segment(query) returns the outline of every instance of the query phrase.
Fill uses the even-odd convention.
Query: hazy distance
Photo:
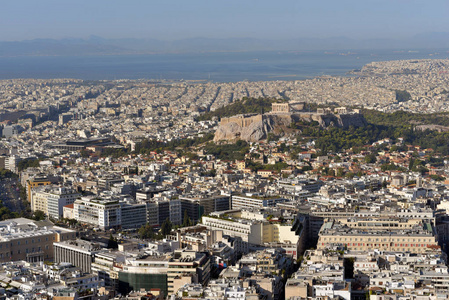
[[[4,2],[0,14],[0,41],[18,41],[40,39],[87,39],[92,36],[98,36],[105,39],[118,39],[129,38],[143,40],[156,40],[161,43],[194,39],[202,40],[252,39],[273,44],[284,43],[290,40],[309,40],[326,41],[324,48],[331,46],[333,40],[339,45],[347,41],[350,47],[356,41],[362,48],[370,45],[367,41],[377,40],[377,44],[404,41],[407,47],[417,36],[422,39],[430,36],[432,41],[437,40],[443,48],[448,39],[449,19],[446,14],[449,9],[449,2],[445,0],[422,1],[410,0],[371,0],[365,1],[343,0],[300,1],[296,0],[275,1],[269,0],[229,0],[225,1],[195,0],[190,1],[180,0],[155,1],[141,0],[132,1],[102,0],[91,1],[25,0]],[[267,48],[274,49],[272,44]]]

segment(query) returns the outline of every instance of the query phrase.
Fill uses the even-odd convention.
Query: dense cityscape
[[[238,82],[230,83],[137,80],[91,81],[68,79],[39,80],[23,79],[0,81],[0,118],[1,123],[0,160],[0,294],[2,299],[334,299],[354,300],[443,299],[449,297],[449,275],[447,265],[449,225],[449,161],[447,112],[449,107],[449,60],[427,60],[373,62],[345,77],[325,76],[303,81]],[[251,139],[245,139],[244,131],[251,130]]]

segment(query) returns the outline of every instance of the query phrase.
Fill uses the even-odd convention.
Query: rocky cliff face
[[[366,126],[367,124],[366,120],[362,114],[341,114],[343,115],[335,114],[329,114],[327,115],[320,115],[319,119],[318,121],[321,127],[327,127],[331,126],[343,128],[348,128],[351,126],[355,127],[359,127]]]
[[[239,139],[251,142],[259,141],[267,138],[268,134],[276,128],[283,126],[287,126],[299,120],[312,121],[317,121],[322,128],[334,126],[336,127],[347,128],[350,126],[358,127],[365,126],[367,123],[362,114],[351,114],[339,115],[329,114],[325,115],[313,114],[307,113],[309,114],[271,114],[263,115],[261,121],[254,122],[247,126],[243,127],[233,121],[226,124],[220,125],[215,133],[214,140],[216,142],[224,140],[229,141],[234,141]]]
[[[215,134],[214,141],[216,142],[222,140],[229,140],[229,141],[241,139],[247,141],[258,141],[267,138],[269,132],[273,131],[276,126],[287,125],[291,123],[292,119],[290,115],[280,118],[275,115],[264,115],[260,121],[256,121],[247,126],[243,127],[236,123],[232,122],[222,125],[220,125]]]
[[[214,141],[216,142],[222,140],[229,140],[229,141],[241,139],[247,141],[258,141],[267,138],[269,132],[272,132],[276,127],[283,126],[287,126],[291,124],[296,118],[292,115],[287,114],[285,115],[274,115],[264,115],[260,121],[256,121],[247,126],[243,127],[236,123],[232,122],[222,125],[220,125],[215,134]]]

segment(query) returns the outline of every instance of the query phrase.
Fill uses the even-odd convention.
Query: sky
[[[391,38],[406,38],[418,34],[429,32],[449,32],[449,0],[276,0],[92,0],[14,0],[3,2],[0,11],[0,41],[17,41],[41,38],[59,39],[64,38],[87,38],[92,35],[107,38],[152,38],[166,40],[175,40],[198,37],[213,38],[259,38],[278,39],[346,37],[356,39]]]

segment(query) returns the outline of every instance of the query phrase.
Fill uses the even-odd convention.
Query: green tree
[[[170,234],[173,227],[173,225],[169,219],[168,217],[163,223],[161,226],[160,233],[161,231],[162,236],[166,236],[166,235]]]
[[[183,227],[188,227],[193,225],[193,223],[188,215],[187,210],[185,210],[182,226]]]
[[[339,177],[343,177],[344,175],[344,169],[343,168],[339,168],[338,167],[336,176]]]
[[[81,149],[80,152],[81,157],[86,158],[90,157],[89,156],[89,151],[88,151],[85,149]]]
[[[430,175],[430,178],[436,181],[444,181],[445,179],[444,177],[437,175]]]
[[[113,236],[111,232],[108,242],[108,244],[107,248],[112,249],[118,249],[118,243],[117,241]]]
[[[45,220],[46,216],[44,212],[40,210],[35,210],[37,211],[34,211],[32,218],[37,221]]]
[[[407,101],[411,99],[411,97],[410,93],[405,90],[395,90],[396,100],[399,102],[403,102]]]
[[[146,224],[139,228],[137,233],[141,239],[154,239],[155,237],[155,236],[154,232],[153,227],[148,224]]]
[[[369,154],[365,156],[365,162],[368,163],[375,163],[376,161],[376,155],[374,154]]]
[[[39,160],[35,158],[29,158],[21,161],[17,164],[18,170],[21,171],[26,169],[30,167],[39,167]]]

